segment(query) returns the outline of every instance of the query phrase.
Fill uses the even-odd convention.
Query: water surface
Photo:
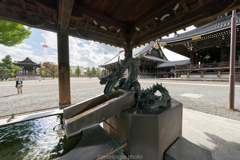
[[[78,143],[81,137],[81,136],[76,137],[71,139],[67,139],[63,127],[62,119],[62,115],[56,115],[54,116],[46,117],[33,120],[27,121],[6,126],[0,128],[0,160],[21,160],[42,159],[46,160],[51,159],[55,159],[65,154],[75,147]]]

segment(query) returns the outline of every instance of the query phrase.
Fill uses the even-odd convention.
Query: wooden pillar
[[[235,63],[236,47],[236,10],[234,10],[232,11],[231,28],[231,35],[230,52],[230,64],[229,85],[229,104],[228,109],[235,110],[234,108],[235,92]]]
[[[190,52],[190,68],[193,68],[194,64],[194,60],[195,54],[194,52]]]
[[[59,106],[67,105],[71,104],[70,85],[70,80],[69,61],[69,41],[67,31],[62,31],[58,28],[57,34],[58,50],[58,73],[59,79],[58,77],[59,83]]]
[[[132,58],[132,48],[127,47],[126,49],[125,47],[125,57],[131,56]],[[129,74],[130,70],[130,66],[128,66],[128,74]],[[127,75],[127,76],[128,76],[128,75]]]
[[[201,78],[203,78],[203,71],[201,71]]]
[[[195,67],[193,68],[198,68],[199,60],[199,53],[196,53],[196,58]]]
[[[125,48],[125,57],[130,56],[132,57],[132,48]]]
[[[221,47],[221,51],[220,62],[225,62],[225,47],[226,49],[225,45],[222,45]]]
[[[221,71],[217,71],[217,76],[219,79],[221,75]]]

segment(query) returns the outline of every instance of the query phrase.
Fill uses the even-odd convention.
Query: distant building
[[[174,73],[179,76],[183,78],[197,78],[218,79],[216,78],[225,79],[229,79],[230,62],[229,64],[230,56],[231,20],[232,15],[226,16],[215,19],[210,22],[195,29],[178,35],[174,37],[160,40],[159,43],[166,48],[172,51],[185,56],[190,57],[190,64],[183,66],[176,66]],[[240,80],[240,11],[236,15],[237,20],[236,21],[237,32],[236,33],[236,53],[235,70],[235,74],[236,80]]]
[[[169,61],[163,52],[158,42],[151,42],[151,43],[138,53],[132,56],[136,59],[137,59],[138,65],[138,71],[140,78],[155,78],[155,77],[159,78],[163,78],[174,77],[174,72],[175,66],[179,66],[191,64],[189,60],[179,61]],[[110,60],[99,66],[106,69],[105,73],[108,74],[112,71],[111,70],[116,66],[118,59],[122,61],[125,57],[125,53],[124,51],[120,51],[117,55]]]
[[[20,78],[24,80],[28,80],[39,79],[39,75],[40,76],[37,72],[37,68],[40,68],[40,64],[38,64],[34,62],[29,58],[27,57],[26,59],[22,61],[18,61],[12,64],[19,66],[21,69],[22,70],[16,73],[16,78]]]

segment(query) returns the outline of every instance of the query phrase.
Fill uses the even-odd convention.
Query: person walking
[[[19,77],[18,80],[16,82],[16,87],[19,95],[19,93],[20,91],[22,95],[22,90],[23,84],[22,86],[23,83]]]

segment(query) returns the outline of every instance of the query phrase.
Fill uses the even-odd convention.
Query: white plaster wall
[[[201,78],[201,77],[200,73],[199,75],[190,75],[190,78],[197,78],[197,79]]]

